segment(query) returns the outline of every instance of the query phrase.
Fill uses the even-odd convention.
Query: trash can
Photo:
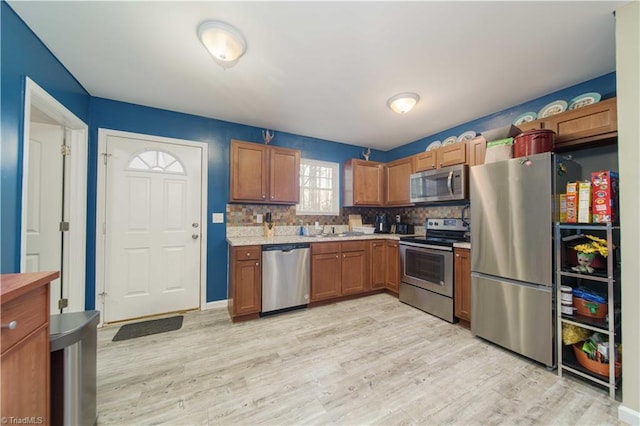
[[[93,425],[97,424],[96,395],[97,326],[100,315],[99,311],[86,311],[51,315],[50,321],[51,383],[51,424],[58,425]]]

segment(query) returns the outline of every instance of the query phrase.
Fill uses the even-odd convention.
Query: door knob
[[[199,234],[192,234],[192,239],[196,240],[197,239],[199,238]]]

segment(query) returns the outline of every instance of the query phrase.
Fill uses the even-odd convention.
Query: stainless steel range
[[[454,297],[453,249],[454,243],[468,241],[469,227],[467,223],[460,219],[428,219],[425,223],[426,237],[401,237],[399,244],[402,268],[399,292],[399,299],[403,302],[439,317],[449,322],[454,322]]]

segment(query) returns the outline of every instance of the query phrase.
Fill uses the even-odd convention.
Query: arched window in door
[[[184,167],[179,159],[172,154],[164,151],[156,150],[148,150],[136,154],[131,158],[128,164],[127,170],[147,171],[164,173],[185,174]]]

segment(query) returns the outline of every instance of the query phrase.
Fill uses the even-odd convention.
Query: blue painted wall
[[[93,97],[90,108],[91,126],[89,154],[88,199],[87,283],[86,302],[87,308],[93,308],[95,297],[95,239],[97,164],[98,157],[97,146],[98,128],[103,128],[204,142],[208,144],[208,194],[207,221],[213,212],[225,212],[229,193],[229,147],[231,138],[253,142],[260,142],[262,129],[233,123]],[[339,162],[352,158],[358,158],[363,150],[361,147],[300,136],[276,131],[276,135],[271,145],[299,149],[303,158]],[[207,301],[226,299],[226,286],[227,250],[225,233],[226,225],[209,223],[207,238],[208,242],[207,263],[208,276],[207,281]],[[386,153],[372,150],[371,160],[386,161]]]
[[[442,141],[451,136],[458,136],[467,131],[474,131],[479,133],[511,124],[520,114],[539,111],[546,105],[557,100],[564,100],[568,102],[575,97],[588,92],[596,92],[601,94],[603,100],[615,96],[616,88],[615,71],[588,81],[544,95],[538,98],[504,110],[457,126],[404,145],[387,152],[389,161],[412,155],[425,150],[430,143],[438,140]]]
[[[256,142],[261,141],[261,129],[243,125],[104,99],[90,96],[75,79],[44,46],[5,2],[0,2],[2,35],[2,74],[1,111],[2,125],[1,188],[0,222],[2,226],[1,261],[2,273],[18,272],[19,268],[20,212],[22,168],[22,155],[21,151],[24,93],[24,77],[29,76],[90,126],[88,157],[87,277],[86,308],[93,309],[95,297],[95,247],[97,164],[97,128],[104,128],[198,141],[208,144],[209,166],[207,219],[215,212],[225,212],[228,195],[229,168],[228,161],[230,139],[237,139]],[[605,98],[615,95],[615,74],[612,73],[517,106],[416,141],[388,152],[373,151],[370,159],[384,162],[411,155],[424,150],[428,143],[470,130],[479,132],[508,124],[520,113],[538,110],[547,103],[557,99],[568,100],[579,94],[591,91],[601,92]],[[363,148],[345,144],[284,133],[278,131],[272,144],[301,150],[304,158],[340,162],[350,158],[360,158]],[[227,258],[225,238],[225,224],[208,224],[207,301],[226,299],[226,272]]]
[[[0,183],[0,224],[1,236],[0,273],[18,272],[20,265],[20,247],[22,172],[22,147],[24,112],[25,76],[28,76],[82,120],[88,123],[89,102],[90,98],[88,93],[30,30],[8,5],[0,1],[1,85],[0,115],[1,119]]]

